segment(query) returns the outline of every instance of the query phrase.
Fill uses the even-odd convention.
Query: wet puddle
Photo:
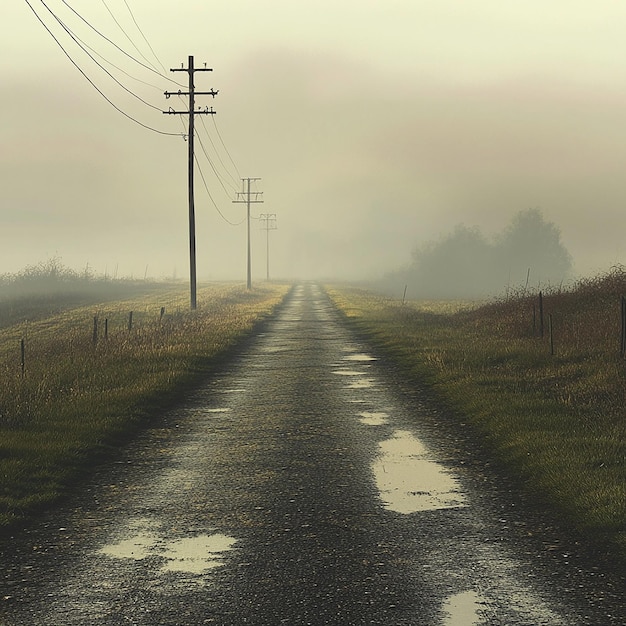
[[[447,599],[442,608],[443,616],[444,617],[443,626],[477,626],[482,623],[484,623],[479,613],[480,606],[485,604],[483,598],[473,591],[468,591],[456,594]]]
[[[333,374],[343,376],[362,376],[363,372],[359,371],[343,369],[333,370]]]
[[[384,425],[388,423],[388,414],[384,412],[372,412],[367,411],[359,413],[360,418],[359,420],[362,424],[370,426],[375,426]]]
[[[269,354],[277,354],[285,351],[286,350],[285,346],[274,346],[270,345],[270,346],[261,347],[260,350],[262,353]]]
[[[345,368],[336,369],[331,372],[335,375],[349,377],[356,379],[346,386],[347,389],[362,389],[374,387],[375,382],[373,378],[366,378],[363,371],[353,370]]]
[[[354,353],[356,354],[351,354],[347,356],[343,357],[343,360],[350,361],[364,362],[377,360],[376,358],[364,353]]]
[[[202,574],[205,570],[223,566],[223,553],[233,549],[236,539],[222,534],[214,534],[212,535],[202,535],[180,539],[167,544],[161,556],[165,558],[167,562],[162,566],[161,571],[172,571]]]
[[[131,536],[118,542],[109,544],[100,549],[99,553],[113,559],[129,559],[137,561],[157,557],[162,561],[160,572],[183,572],[191,574],[201,574],[207,570],[222,566],[224,562],[224,554],[233,549],[238,540],[220,533],[194,535],[171,540],[165,539],[159,531],[159,524],[148,519],[140,519],[132,522],[128,529]]]
[[[357,380],[347,385],[346,389],[363,389],[370,388],[374,387],[375,383],[374,379],[366,378],[362,378],[364,379]]]
[[[137,535],[131,538],[119,542],[115,544],[111,544],[104,547],[99,552],[107,556],[119,559],[125,559],[142,560],[150,556],[158,541],[158,536],[148,533],[141,535]]]
[[[421,442],[408,431],[394,431],[393,437],[379,443],[380,453],[372,467],[378,489],[386,508],[390,510],[406,514],[415,512],[463,507],[465,500],[457,480],[442,466],[428,458],[428,452]]]

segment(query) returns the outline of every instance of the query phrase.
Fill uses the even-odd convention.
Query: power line
[[[216,211],[225,222],[232,226],[239,226],[246,220],[245,216],[240,222],[234,222],[227,218],[219,208],[209,189],[208,184],[196,155],[194,155],[194,159],[199,171],[207,194]],[[230,195],[224,184],[226,182],[236,193],[236,188],[233,184],[232,187],[220,174],[208,153],[196,126],[195,131],[203,152],[209,164],[222,188],[227,195]],[[232,179],[232,176],[221,158],[204,122],[204,117],[200,117],[204,130],[215,151],[217,157],[225,171]],[[181,94],[176,94],[182,102],[182,91]],[[211,119],[215,120],[215,115],[211,115]],[[258,219],[253,216],[250,219]],[[184,126],[181,118],[181,124]]]
[[[206,191],[214,207],[217,212],[225,222],[233,226],[239,226],[245,221],[245,217],[239,222],[232,222],[222,213],[210,192],[208,185],[199,162],[196,156],[194,154],[195,162],[197,166],[202,180]]]
[[[142,127],[158,134],[169,136],[180,136],[180,133],[173,133],[160,130],[152,127],[138,120],[123,110],[118,106],[103,92],[74,60],[54,34],[32,6],[29,0],[24,0],[27,4],[38,20],[74,66],[100,95],[117,111],[130,120]],[[42,0],[40,1],[48,8]]]
[[[198,139],[201,146],[203,152],[209,164],[222,188],[228,197],[233,189],[237,189],[231,185],[231,191],[227,190],[222,178],[216,168],[213,162],[208,154],[201,137],[196,130],[196,135]]]
[[[105,63],[114,68],[129,78],[137,82],[150,87],[161,92],[162,88],[154,84],[134,76],[105,57],[101,54],[93,47],[89,45],[73,31],[72,31],[75,38],[79,41]],[[143,68],[147,69],[161,77],[171,80],[169,77],[163,76],[151,68],[143,64],[107,38],[80,15],[64,0],[64,4],[91,29],[99,36],[112,45],[119,51],[139,65]]]
[[[79,41],[103,62],[114,68],[132,80],[154,89],[160,92],[162,88],[158,86],[143,80],[132,75],[128,72],[114,63],[107,59],[102,55],[96,51],[93,47],[89,46],[85,41],[77,36],[76,33],[73,33],[74,37]]]
[[[228,183],[231,188],[231,190],[236,192],[238,187],[237,180],[228,170],[222,159],[208,130],[204,121],[204,118],[200,118],[205,132],[212,146],[216,156],[224,171],[230,178],[231,182]],[[211,118],[214,119],[215,115]]]
[[[159,64],[164,74],[166,74],[166,70],[164,66],[161,62],[159,58],[156,54],[148,39],[146,37],[143,31],[140,27],[127,1],[128,0],[123,0],[131,17],[136,27],[139,32],[152,53],[156,60]]]
[[[68,3],[67,0],[61,0],[65,6],[66,6],[82,21],[99,36],[124,55],[142,67],[168,81],[182,87],[186,86],[180,83],[179,83],[166,74],[165,73],[161,74],[158,70],[142,62],[122,48],[112,40],[95,27],[85,18]]]
[[[231,195],[226,188],[222,179],[216,169],[212,161],[208,155],[201,138],[196,131],[196,136],[200,144],[202,150],[209,164],[222,188],[227,196]]]
[[[241,179],[241,177],[239,171],[228,150],[222,138],[216,123],[215,118],[214,116],[212,117],[214,126],[219,139],[231,162],[236,171],[239,178]]]
[[[113,20],[128,40],[145,62],[149,64],[155,71],[158,71],[143,54],[121,25],[113,13],[105,0],[101,0],[103,5],[104,5]]]
[[[162,109],[148,102],[128,88],[124,85],[115,77],[101,64],[100,64],[68,27],[64,23],[61,19],[52,12],[43,0],[40,0],[46,9],[50,12],[53,17],[66,32],[70,37],[97,66],[101,69],[117,84],[128,93],[140,101],[147,106],[159,111]]]

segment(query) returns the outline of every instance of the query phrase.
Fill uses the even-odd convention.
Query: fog
[[[197,90],[219,89],[217,98],[198,97],[198,104],[215,108],[215,118],[196,116],[202,146],[197,144],[196,201],[198,272],[200,279],[246,279],[245,205],[232,203],[244,177],[256,177],[265,202],[252,207],[253,219],[264,213],[276,214],[278,229],[270,232],[270,272],[273,278],[326,278],[360,280],[378,278],[412,261],[414,251],[462,226],[477,228],[488,237],[501,232],[520,211],[535,207],[560,230],[562,244],[572,256],[575,275],[589,275],[626,261],[622,229],[626,184],[620,171],[626,159],[626,44],[623,39],[626,9],[611,2],[528,2],[512,8],[495,1],[389,2],[182,2],[171,4],[127,0],[133,14],[165,68],[181,67],[192,53],[201,68],[205,60],[214,72],[195,74]],[[70,62],[25,3],[4,3],[0,9],[2,93],[0,101],[0,273],[18,271],[25,266],[58,257],[69,267],[114,276],[185,278],[188,274],[187,146],[181,121],[130,97],[77,49],[40,2],[30,2],[72,56],[115,104],[144,124],[179,136],[159,135],[129,120],[104,100]],[[156,76],[104,44],[58,1],[45,3],[103,56],[154,86],[143,85],[112,69],[122,82],[157,109],[184,108],[186,101],[164,98],[163,91],[178,89],[167,78],[186,81],[185,73]],[[138,55],[104,7],[108,6],[143,55],[154,59],[122,0],[107,0],[107,5],[77,0],[68,3],[122,47]],[[253,279],[266,277],[266,234],[257,218],[251,221]]]

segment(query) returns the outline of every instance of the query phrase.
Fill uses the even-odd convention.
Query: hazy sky
[[[187,74],[169,72],[194,54],[197,66],[214,68],[212,73],[196,73],[197,90],[219,89],[217,98],[198,97],[198,104],[215,107],[216,117],[198,117],[197,158],[213,200],[196,172],[198,271],[202,278],[245,278],[246,234],[244,220],[245,205],[231,203],[243,177],[260,177],[265,203],[254,206],[251,214],[276,213],[279,229],[270,233],[272,276],[369,278],[408,262],[412,248],[449,232],[459,222],[496,234],[520,211],[534,206],[559,226],[578,273],[588,275],[626,261],[626,48],[626,3],[612,1],[404,0],[212,0],[60,0],[28,0],[73,59],[115,105],[145,125],[179,136],[166,136],[141,127],[118,112],[88,83],[37,19],[26,0],[3,0],[0,4],[0,274],[57,256],[70,267],[123,276],[188,276],[187,149],[180,117],[161,114],[163,108],[185,109],[186,101],[162,95],[180,88],[169,79],[186,83]],[[46,5],[126,88],[146,101],[133,98],[82,52],[46,9]],[[253,276],[265,275],[265,234],[252,220]],[[157,66],[157,74],[117,51],[68,8],[143,64]]]

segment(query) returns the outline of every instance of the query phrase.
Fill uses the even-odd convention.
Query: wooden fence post
[[[543,302],[543,297],[542,292],[539,292],[539,315],[540,333],[540,337],[543,338],[544,336],[544,325]]]
[[[94,346],[97,344],[98,338],[98,317],[96,314],[93,319],[93,336],[92,338]]]
[[[22,377],[26,376],[25,375],[25,342],[24,338],[22,338],[20,343],[21,353],[21,369]]]
[[[132,330],[133,318],[133,313],[134,312],[130,311],[128,321],[128,330],[129,332]]]
[[[550,353],[553,357],[554,353],[554,342],[553,325],[553,321],[552,314],[549,314],[548,318],[549,320],[549,331],[550,349]]]
[[[620,314],[620,344],[619,353],[622,358],[624,358],[624,354],[626,354],[626,298],[622,295],[622,306]]]

